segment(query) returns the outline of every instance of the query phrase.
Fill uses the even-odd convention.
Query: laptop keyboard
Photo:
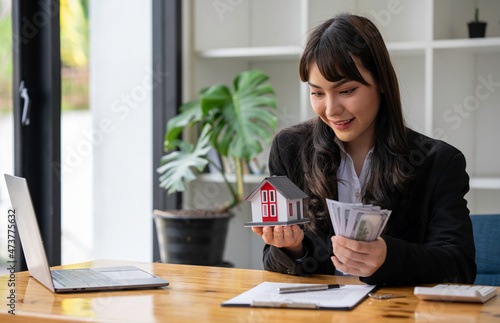
[[[76,270],[51,270],[51,274],[53,279],[60,284],[65,287],[90,287],[109,286],[116,285],[116,282],[105,275],[96,271],[89,269],[78,269]]]

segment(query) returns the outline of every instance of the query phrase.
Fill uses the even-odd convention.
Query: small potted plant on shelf
[[[478,38],[485,37],[485,34],[487,23],[482,21],[479,21],[479,9],[476,5],[475,12],[475,20],[468,23],[469,35],[470,38]]]
[[[154,210],[154,219],[157,230],[162,262],[204,265],[223,265],[223,254],[229,220],[232,216],[231,210],[243,201],[243,171],[244,163],[254,159],[272,139],[277,124],[275,91],[268,81],[269,77],[262,71],[254,69],[237,74],[233,82],[233,87],[217,84],[200,91],[198,99],[182,105],[178,115],[168,121],[164,142],[164,149],[168,153],[161,158],[161,166],[156,170],[159,174],[160,187],[171,193],[185,191],[187,182],[194,180],[209,165],[219,172],[230,193],[231,199],[210,210],[174,210],[168,211]],[[235,184],[230,182],[224,170],[208,155],[214,151],[223,158],[231,160],[234,165]],[[179,139],[185,127],[198,129],[199,134],[194,143]]]

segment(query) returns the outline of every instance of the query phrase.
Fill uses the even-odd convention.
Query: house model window
[[[251,202],[252,206],[252,222],[245,223],[245,226],[264,226],[287,225],[310,222],[308,218],[304,218],[304,203],[308,196],[290,180],[285,176],[271,176],[264,179],[250,194],[245,200]]]

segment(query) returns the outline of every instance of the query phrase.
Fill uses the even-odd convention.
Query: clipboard
[[[369,293],[376,289],[377,285],[344,285],[339,288],[329,289],[320,291],[279,294],[278,288],[291,287],[299,287],[315,284],[296,284],[268,282],[264,282],[241,294],[222,303],[221,306],[226,307],[257,307],[280,308],[310,309],[323,310],[341,310],[348,311],[353,309],[365,299],[367,298]]]

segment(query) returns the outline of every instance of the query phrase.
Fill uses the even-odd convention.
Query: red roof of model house
[[[259,192],[260,188],[266,183],[271,184],[281,195],[287,199],[296,199],[305,198],[309,197],[286,176],[271,176],[265,178],[249,195],[245,200],[251,200],[256,193]]]

